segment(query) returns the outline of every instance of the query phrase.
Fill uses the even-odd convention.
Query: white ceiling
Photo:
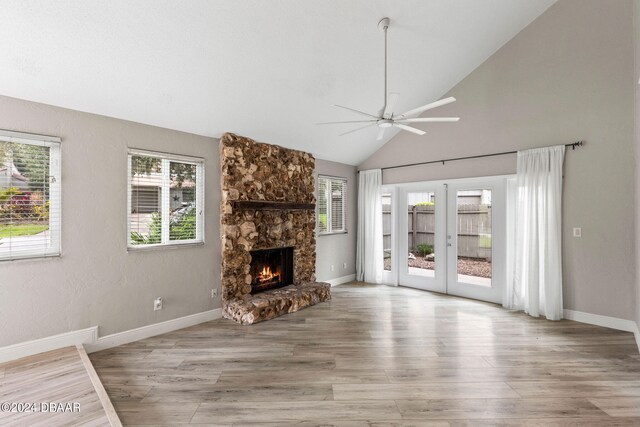
[[[354,125],[316,126],[316,121],[355,120],[359,117],[329,106],[338,103],[374,113],[383,106],[383,34],[375,25],[384,15],[392,18],[389,33],[389,90],[402,94],[396,110],[403,111],[436,100],[556,1],[552,0],[269,0],[194,0],[188,1],[169,0],[0,0],[2,19],[0,33],[0,94],[215,137],[229,131],[267,142],[311,152],[319,158],[354,164],[362,162],[386,141],[376,141],[376,127],[342,137],[336,135],[358,126]]]

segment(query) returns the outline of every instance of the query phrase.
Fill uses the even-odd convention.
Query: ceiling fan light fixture
[[[393,120],[386,119],[382,119],[377,121],[377,126],[380,128],[388,128],[393,126]]]

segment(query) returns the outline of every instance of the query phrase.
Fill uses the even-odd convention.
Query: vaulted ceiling
[[[384,141],[376,141],[377,130],[373,128],[341,137],[337,135],[358,126],[316,126],[316,122],[359,118],[330,106],[336,103],[375,113],[383,106],[383,35],[376,23],[384,16],[392,18],[389,33],[389,90],[401,94],[396,110],[404,111],[436,100],[556,1],[552,0],[269,0],[135,0],[1,0],[2,20],[0,27],[0,94],[204,135],[217,137],[228,130],[262,141],[311,152],[318,157],[358,165],[395,134],[389,131]]]

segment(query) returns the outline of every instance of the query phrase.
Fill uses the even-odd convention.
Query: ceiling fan
[[[411,132],[418,135],[424,135],[426,132],[408,125],[414,123],[437,122],[455,122],[459,121],[459,117],[430,117],[428,118],[414,117],[428,110],[445,105],[456,101],[455,97],[450,97],[433,102],[397,115],[394,112],[395,105],[399,97],[399,93],[387,93],[387,33],[390,23],[390,19],[386,17],[379,21],[378,27],[384,31],[385,41],[385,68],[384,73],[385,77],[384,90],[384,106],[377,115],[371,114],[348,107],[335,104],[333,106],[344,109],[368,118],[368,120],[330,122],[318,123],[320,125],[351,123],[367,123],[365,126],[340,134],[340,136],[346,135],[375,125],[379,128],[377,140],[383,139],[385,129],[392,127]]]

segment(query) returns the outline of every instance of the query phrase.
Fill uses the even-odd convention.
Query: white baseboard
[[[221,318],[222,318],[222,308],[211,310],[182,317],[117,333],[98,338],[95,342],[85,344],[85,349],[90,353],[122,345],[165,333]]]
[[[12,360],[65,347],[80,345],[91,343],[97,341],[98,329],[96,326],[88,328],[64,333],[39,339],[11,345],[0,348],[0,363]]]
[[[633,333],[639,351],[640,353],[640,326],[633,321],[629,320],[606,316],[599,315],[566,309],[563,310],[564,318],[580,322],[609,328]]]
[[[637,326],[634,321],[612,317],[600,315],[566,309],[563,311],[565,320],[567,319],[585,323],[633,333],[637,330]]]
[[[338,285],[355,281],[356,276],[355,274],[351,274],[349,275],[340,277],[335,279],[325,280],[317,280],[320,282],[328,283],[333,287]]]
[[[96,326],[81,330],[74,331],[16,344],[0,348],[0,363],[69,346],[83,345],[87,352],[93,352],[125,344],[187,327],[217,319],[222,318],[222,308],[211,310],[129,330],[98,338],[98,327]]]

